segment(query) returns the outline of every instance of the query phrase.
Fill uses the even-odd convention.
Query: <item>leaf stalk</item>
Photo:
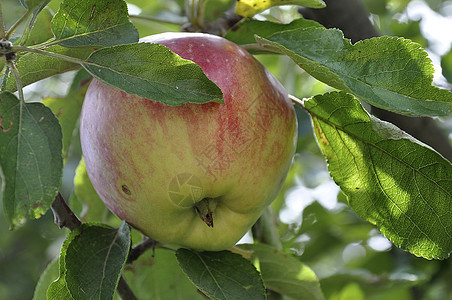
[[[7,64],[10,68],[12,72],[15,79],[18,93],[19,97],[19,100],[22,102],[20,103],[24,103],[23,85],[22,84],[18,70],[14,61],[7,61]]]
[[[86,63],[84,60],[64,55],[39,49],[22,46],[13,46],[12,49],[13,52],[30,52],[55,58],[71,62],[78,64],[82,64]]]
[[[6,33],[5,37],[8,41],[9,40],[16,29],[28,18],[33,11],[31,10],[27,10],[27,12],[22,15],[10,28]]]
[[[2,38],[6,37],[6,32],[5,25],[3,19],[3,14],[1,4],[1,0],[0,2],[0,38]]]

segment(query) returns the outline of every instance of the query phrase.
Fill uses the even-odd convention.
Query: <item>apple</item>
[[[108,208],[118,216],[151,238],[163,243],[175,244],[198,250],[218,251],[231,247],[246,233],[276,196],[284,181],[293,158],[297,133],[297,124],[294,109],[284,88],[270,72],[250,54],[237,45],[221,37],[198,33],[164,33],[143,38],[141,42],[158,43],[166,46],[182,57],[198,64],[210,80],[217,84],[224,94],[224,103],[189,104],[173,107],[134,95],[129,94],[94,79],[88,88],[81,115],[81,145],[88,175],[95,189]]]

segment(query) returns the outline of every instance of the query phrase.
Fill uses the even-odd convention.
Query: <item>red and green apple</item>
[[[197,63],[209,79],[218,85],[224,96],[224,103],[186,104],[174,107],[127,93],[94,79],[86,94],[81,117],[81,143],[87,171],[94,188],[110,210],[146,235],[160,242],[174,244],[199,250],[217,251],[231,247],[246,233],[276,196],[283,184],[294,155],[297,132],[297,124],[294,109],[284,88],[267,69],[245,50],[224,38],[201,33],[164,33],[143,38],[140,42],[157,43],[164,45],[183,58]]]

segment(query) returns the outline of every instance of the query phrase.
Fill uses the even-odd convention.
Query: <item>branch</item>
[[[120,297],[124,300],[138,300],[138,299],[133,292],[130,287],[127,283],[122,275],[121,276],[119,282],[118,281],[117,291]]]
[[[51,206],[52,211],[54,215],[54,220],[55,224],[57,224],[60,229],[65,227],[72,231],[83,224],[81,222],[75,214],[69,207],[59,192]]]
[[[154,240],[148,237],[145,237],[141,242],[132,248],[129,254],[129,256],[126,262],[126,264],[130,264],[134,262],[136,260],[145,252],[150,249],[154,250],[156,245],[157,245],[157,241]]]
[[[224,36],[228,30],[232,27],[242,19],[242,17],[235,14],[235,6],[224,13],[220,18],[213,22],[205,24],[204,28],[200,28],[190,23],[186,24],[182,27],[182,31],[191,32],[196,32],[200,31],[202,32],[220,36]]]

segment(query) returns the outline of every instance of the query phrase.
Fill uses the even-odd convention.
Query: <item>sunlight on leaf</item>
[[[108,214],[108,209],[99,197],[90,180],[87,173],[83,157],[82,158],[75,172],[74,183],[74,192],[70,200],[71,206],[77,204],[83,207],[83,209],[79,215],[83,222],[95,222],[104,221],[104,220]]]
[[[91,0],[85,0],[81,1],[75,0],[64,0],[61,4],[59,9],[52,21],[52,30],[56,38],[60,45],[68,47],[91,46],[110,46],[138,42],[138,33],[131,22],[129,21],[126,3],[121,0],[109,0],[105,1]]]
[[[336,92],[315,97],[305,102],[305,106],[312,118],[316,136],[321,149],[328,160],[330,174],[348,197],[349,205],[363,218],[378,226],[381,232],[397,246],[418,256],[430,259],[446,259],[452,250],[452,213],[451,209],[452,189],[452,165],[438,153],[409,136],[393,125],[369,116],[356,99],[348,93]]]

